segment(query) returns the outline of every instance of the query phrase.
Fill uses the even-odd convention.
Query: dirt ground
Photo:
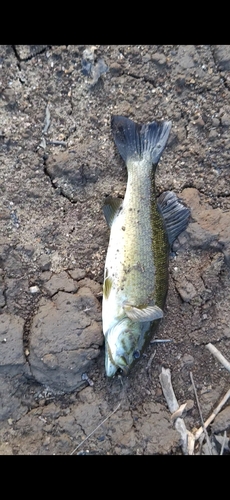
[[[203,416],[207,418],[229,388],[230,374],[204,346],[211,341],[230,362],[230,191],[229,180],[230,158],[230,46],[116,46],[0,46],[1,119],[0,124],[0,188],[1,192],[0,237],[0,454],[67,454],[124,455],[181,454],[181,443],[163,394],[159,378],[162,367],[170,368],[173,386],[179,405],[188,402],[184,420],[190,432],[201,426],[201,422],[190,377],[192,372]],[[124,196],[127,177],[126,168],[113,143],[110,128],[111,114],[123,114],[141,123],[164,119],[172,120],[172,129],[167,147],[159,164],[156,179],[158,193],[173,189],[191,209],[191,219],[187,229],[175,242],[170,260],[170,282],[165,316],[156,335],[160,339],[172,339],[169,343],[152,343],[126,379],[119,374],[112,379],[106,378],[104,370],[104,341],[101,328],[101,295],[104,263],[110,233],[101,211],[105,195]],[[229,454],[230,424],[230,402],[208,429],[210,436],[227,434],[225,452]]]

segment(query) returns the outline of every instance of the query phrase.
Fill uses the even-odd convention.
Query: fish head
[[[114,375],[119,368],[120,368],[126,375],[133,364],[140,356],[145,343],[146,335],[150,326],[150,322],[133,322],[127,316],[114,325],[114,326],[105,333],[105,365],[106,375],[110,377]]]

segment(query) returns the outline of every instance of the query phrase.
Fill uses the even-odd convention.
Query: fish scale
[[[167,283],[163,284],[159,282],[154,261],[158,260],[160,265],[158,275],[167,265],[167,256],[164,251],[166,246],[168,245],[166,232],[163,226],[162,219],[158,212],[152,209],[151,204],[154,200],[155,196],[154,187],[151,181],[151,172],[147,172],[143,165],[132,165],[134,174],[129,177],[122,211],[119,215],[119,224],[117,221],[117,231],[114,229],[114,237],[111,242],[111,251],[108,251],[106,264],[114,260],[111,254],[117,251],[117,255],[120,260],[115,273],[113,287],[122,292],[125,288],[131,302],[139,306],[143,306],[156,297],[158,303],[161,295],[156,287],[167,289]],[[154,236],[153,228],[156,228],[157,236],[158,242]],[[120,239],[116,236],[121,233]],[[154,224],[150,221],[154,218]],[[116,239],[116,246],[113,245]],[[167,272],[165,278],[167,281]]]

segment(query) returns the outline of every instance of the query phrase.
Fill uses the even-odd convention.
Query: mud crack
[[[77,203],[71,197],[64,193],[61,187],[56,185],[48,171],[46,161],[47,163],[48,155],[45,153],[43,157],[43,166],[44,174],[49,178],[52,188],[55,189],[60,196],[62,196],[66,199],[73,204]]]
[[[137,75],[133,73],[129,72],[123,71],[121,75],[118,76],[124,75],[129,76],[130,76],[130,77],[135,79],[142,80],[147,83],[149,83],[155,86],[156,83],[154,79],[150,78],[151,77]]]
[[[12,45],[12,48],[17,59],[20,65],[20,62],[26,62],[43,53],[52,48],[52,46],[51,45],[41,46],[34,46],[34,49],[33,49],[31,54],[25,57],[21,57],[15,45]]]
[[[40,298],[37,298],[32,305],[25,320],[23,330],[23,349],[25,358],[29,365],[30,366],[29,358],[30,350],[30,338],[32,322],[36,312],[39,299]]]

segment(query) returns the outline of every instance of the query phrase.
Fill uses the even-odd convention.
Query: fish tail
[[[171,127],[171,121],[164,121],[160,122],[154,121],[148,124],[140,125],[125,117],[117,115],[112,115],[111,126],[113,137],[120,154],[128,167],[131,162],[135,162],[145,160],[151,167],[155,165],[156,166],[166,145]]]

